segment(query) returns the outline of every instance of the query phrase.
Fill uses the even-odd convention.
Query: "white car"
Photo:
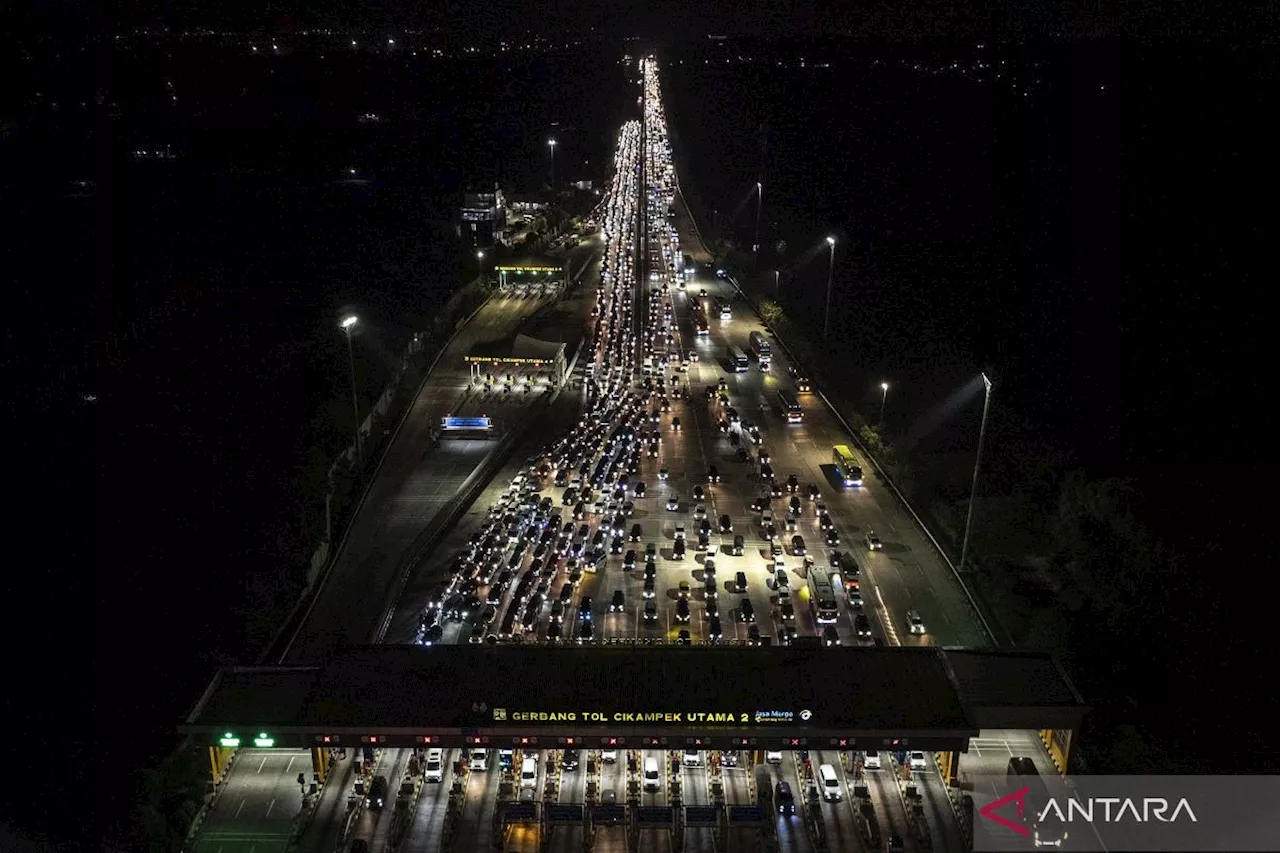
[[[927,762],[923,751],[911,751],[909,754],[909,765],[911,770],[916,771],[922,771],[927,769]]]
[[[673,495],[667,499],[666,510],[674,512],[679,510],[679,500],[677,496]]]
[[[909,628],[911,634],[916,635],[922,635],[927,633],[920,614],[915,610],[911,610],[907,612],[907,620]]]
[[[882,550],[882,543],[877,534],[873,531],[868,531],[865,537],[865,539],[868,550],[873,551]]]
[[[782,755],[781,751],[766,751],[765,758],[766,763],[771,764],[782,764]]]
[[[443,753],[442,749],[434,748],[428,751],[426,762],[425,777],[425,781],[430,782],[442,782],[444,777]]]
[[[863,760],[864,768],[870,770],[877,770],[881,768],[881,760],[877,751],[865,751]]]
[[[618,753],[617,749],[606,749],[601,751],[601,758],[604,763],[616,763],[618,759]]]

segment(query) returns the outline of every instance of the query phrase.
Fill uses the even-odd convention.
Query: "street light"
[[[826,306],[824,316],[824,341],[827,339],[829,330],[829,318],[834,265],[834,247],[837,239],[833,236],[829,236],[825,238],[830,250],[828,282],[827,283]]]
[[[483,250],[478,250],[476,254],[477,258],[479,275],[483,282],[484,273],[483,272],[483,260],[485,254]]]
[[[753,270],[758,257],[760,223],[762,203],[762,181],[756,181],[757,197],[757,208],[755,224],[755,234],[753,246]]]
[[[780,305],[780,270],[775,268],[775,297]]]
[[[886,382],[881,382],[882,396],[882,402],[878,424],[882,424],[884,416],[885,404],[887,400],[887,392],[889,388],[889,384]]]
[[[551,165],[551,188],[554,192],[555,186],[555,147],[557,143],[555,139],[553,138],[548,140],[548,145],[550,149]]]
[[[353,409],[355,417],[355,434],[358,464],[357,472],[360,479],[363,480],[363,461],[362,440],[360,430],[360,424],[352,341],[353,328],[358,322],[358,318],[354,315],[350,315],[341,320],[340,325],[346,336],[348,347]]]
[[[971,488],[971,492],[962,547],[962,552],[958,571],[963,572],[966,560],[975,499],[979,473],[979,468],[983,450],[992,383],[984,371],[981,375],[984,386],[984,402],[977,453],[974,466]]]

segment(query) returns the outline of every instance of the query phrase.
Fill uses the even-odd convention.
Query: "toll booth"
[[[544,384],[554,388],[564,382],[567,367],[565,343],[536,339],[519,333],[510,337],[478,344],[463,357],[469,366],[471,382],[476,386],[507,389],[512,392],[537,388]]]

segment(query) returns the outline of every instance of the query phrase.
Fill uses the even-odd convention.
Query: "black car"
[[[629,537],[630,542],[635,543],[639,542],[642,536],[642,526],[638,523],[632,525]]]
[[[622,590],[616,590],[612,597],[610,607],[610,612],[622,612],[625,606],[624,594]]]
[[[751,623],[755,621],[754,609],[750,599],[745,597],[740,600],[739,617],[739,621],[746,623]]]
[[[579,751],[571,748],[564,750],[562,761],[562,768],[569,771],[576,770],[579,766]]]
[[[711,483],[719,483],[721,478],[716,466],[713,465],[708,468],[707,480]]]
[[[720,533],[731,533],[733,529],[732,521],[729,515],[724,514],[719,518]]]
[[[798,477],[794,473],[788,476],[786,484],[788,492],[793,494],[797,492],[799,488]]]
[[[677,599],[676,610],[676,620],[682,622],[688,622],[690,618],[690,610],[688,600],[684,598]]]

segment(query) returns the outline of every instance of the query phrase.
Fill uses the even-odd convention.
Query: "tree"
[[[770,326],[776,325],[783,318],[783,312],[781,308],[777,303],[770,300],[763,300],[760,305],[760,313],[766,324]]]

